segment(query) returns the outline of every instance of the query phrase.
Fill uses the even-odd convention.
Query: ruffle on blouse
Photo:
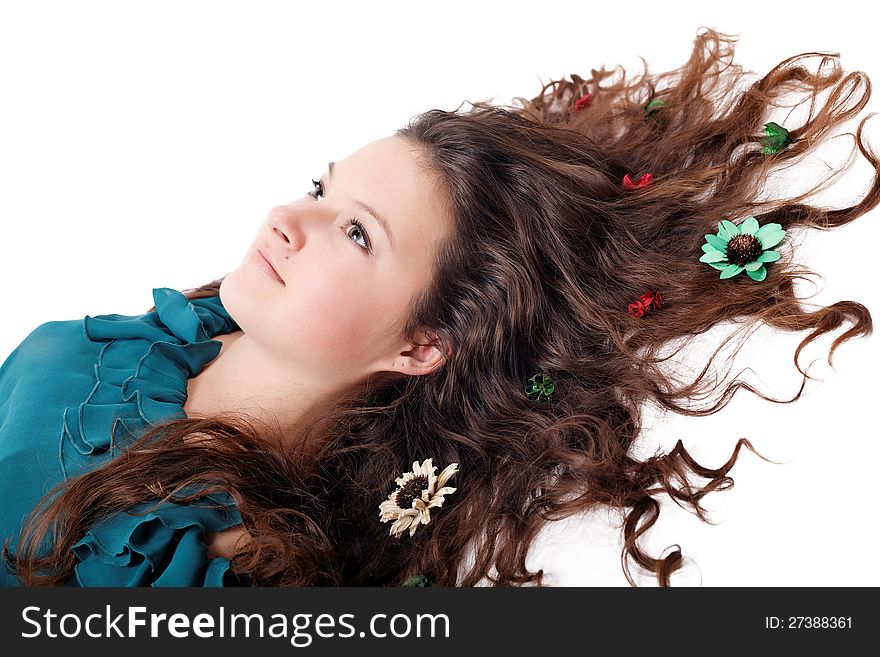
[[[140,316],[104,315],[83,318],[83,330],[90,341],[107,343],[100,351],[94,368],[96,383],[84,402],[65,408],[60,451],[61,466],[65,479],[98,468],[129,446],[149,426],[168,419],[187,417],[183,407],[187,397],[187,382],[219,354],[223,344],[209,336],[240,330],[216,296],[191,300],[172,288],[153,288],[155,310]],[[137,515],[158,501],[142,502],[130,511],[121,511],[94,525],[72,549],[79,559],[70,586],[226,586],[250,583],[249,576],[238,579],[226,557],[207,558],[205,536],[243,522],[232,497],[221,490],[186,504],[167,502],[145,515]]]
[[[155,311],[139,316],[113,314],[83,317],[83,331],[92,342],[106,342],[94,366],[96,383],[84,402],[65,408],[59,454],[64,479],[94,469],[115,457],[149,427],[161,421],[187,417],[183,407],[187,397],[187,382],[219,354],[223,343],[210,337],[219,333],[229,333],[241,329],[223,308],[218,296],[189,300],[182,292],[166,287],[152,289]]]
[[[241,521],[233,499],[225,491],[207,495],[189,504],[167,503],[155,510],[140,516],[127,512],[119,513],[94,526],[72,549],[80,561],[75,567],[75,577],[69,585],[84,587],[216,587],[248,585],[252,582],[247,574],[240,578],[231,570],[229,558],[219,557],[207,560],[204,533],[220,531]],[[135,510],[141,513],[154,503],[138,504]]]

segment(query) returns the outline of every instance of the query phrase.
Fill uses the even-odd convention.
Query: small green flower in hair
[[[780,254],[772,248],[781,242],[787,232],[777,223],[770,223],[760,227],[756,218],[750,215],[739,226],[727,220],[719,221],[717,234],[707,234],[702,249],[704,253],[699,260],[721,271],[720,278],[724,279],[733,277],[745,270],[748,276],[754,280],[761,281],[765,279],[767,272],[764,264],[780,260]]]
[[[788,130],[774,122],[768,122],[764,127],[766,135],[760,141],[763,146],[763,153],[766,155],[774,154],[787,147],[793,141]]]
[[[419,574],[411,576],[404,582],[402,586],[407,587],[430,587],[431,585],[428,577],[422,574]]]
[[[644,109],[645,120],[649,119],[659,112],[665,104],[665,100],[656,98],[650,101],[644,106],[643,111]]]
[[[529,378],[528,383],[525,389],[528,396],[534,401],[540,401],[549,400],[555,388],[554,384],[551,378],[544,374],[536,374]]]

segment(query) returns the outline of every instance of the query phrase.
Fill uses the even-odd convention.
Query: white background
[[[192,288],[235,269],[269,208],[305,194],[328,163],[401,126],[414,114],[434,107],[452,110],[463,101],[535,96],[543,81],[575,73],[588,77],[591,67],[623,65],[629,73],[641,73],[641,55],[654,73],[683,65],[702,25],[739,36],[735,61],[760,74],[789,56],[808,51],[840,52],[845,70],[863,70],[880,83],[875,24],[861,16],[856,2],[837,2],[819,17],[796,3],[616,3],[614,8],[583,2],[322,2],[44,1],[0,2],[0,300],[0,360],[41,322],[107,313],[140,314],[152,304],[152,287]],[[643,450],[670,449],[679,438],[701,464],[716,468],[726,461],[739,437],[747,437],[775,466],[744,450],[731,473],[737,485],[704,500],[718,526],[708,525],[668,501],[643,545],[656,556],[675,542],[695,565],[672,583],[709,586],[878,585],[875,476],[880,449],[876,427],[878,344],[871,337],[846,344],[836,355],[834,371],[818,361],[810,373],[822,378],[794,405],[771,404],[742,391],[723,412],[707,418],[649,417]],[[875,270],[880,214],[877,210],[842,230],[808,236],[800,251],[801,260],[824,277],[814,303],[860,300],[880,319]],[[544,533],[529,565],[544,568],[551,585],[627,585],[620,568],[618,533],[596,518],[557,523]],[[758,384],[770,397],[791,398],[800,384],[791,356],[802,334],[767,335],[736,366],[755,366]],[[833,190],[843,203],[857,199],[871,174],[859,155],[859,165]],[[831,339],[805,350],[803,364],[822,356]],[[845,161],[853,140],[844,136],[836,142]],[[868,136],[880,143],[875,119]],[[874,97],[866,111],[878,111]]]

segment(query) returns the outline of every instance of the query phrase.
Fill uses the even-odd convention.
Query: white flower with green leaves
[[[717,234],[707,234],[702,249],[704,253],[699,260],[719,270],[721,279],[731,278],[744,270],[752,280],[761,281],[766,278],[767,271],[765,265],[780,259],[780,254],[772,249],[782,241],[786,234],[779,223],[771,223],[761,226],[755,217],[749,216],[739,226],[727,220],[719,221]]]

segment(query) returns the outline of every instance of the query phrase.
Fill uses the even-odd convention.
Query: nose
[[[282,243],[279,248],[286,250],[299,250],[305,242],[311,226],[326,223],[327,219],[325,209],[317,207],[318,204],[308,204],[297,202],[295,203],[276,206],[270,212],[268,222],[272,232],[273,240],[278,240]]]

